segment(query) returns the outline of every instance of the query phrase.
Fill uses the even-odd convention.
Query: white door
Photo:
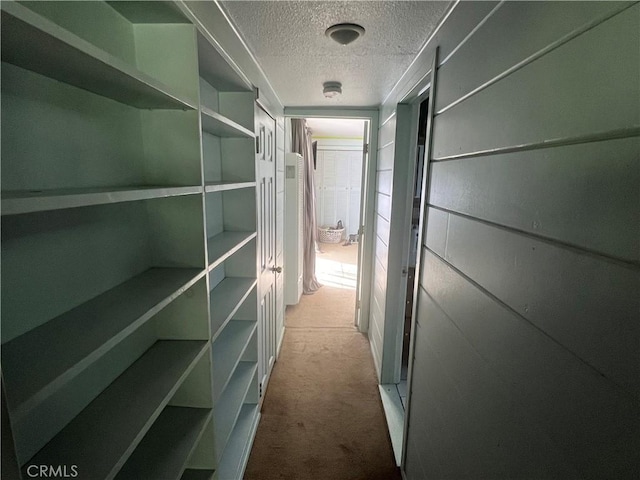
[[[369,153],[369,121],[364,121],[363,145],[362,176],[360,186],[360,211],[358,235],[359,233],[358,250],[357,273],[356,294],[355,317],[354,321],[355,326],[361,329],[362,283],[362,273],[364,262],[364,250],[363,246],[365,241],[369,241],[369,239],[364,239],[366,211],[371,208],[367,203],[368,181],[367,183],[369,165],[368,161]]]
[[[260,391],[261,397],[265,392],[271,368],[275,360],[276,344],[276,292],[277,276],[281,271],[281,267],[276,265],[276,191],[275,178],[276,174],[275,143],[275,121],[260,107],[256,106],[256,131],[258,135],[256,152],[258,176],[257,180],[258,202],[258,252],[259,266],[258,270],[259,302],[259,363]]]

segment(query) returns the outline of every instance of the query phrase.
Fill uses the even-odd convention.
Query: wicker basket
[[[325,243],[336,244],[342,241],[345,230],[344,228],[340,229],[331,229],[325,226],[321,226],[323,227],[318,227],[318,238],[321,243]]]

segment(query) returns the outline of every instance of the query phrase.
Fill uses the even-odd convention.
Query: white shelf
[[[232,434],[228,442],[216,472],[216,478],[220,480],[235,479],[239,479],[243,477],[260,416],[257,404],[244,404],[242,407]]]
[[[79,306],[20,336],[2,345],[2,355],[3,373],[13,417],[17,420],[71,379],[81,372],[172,301],[204,275],[204,270],[185,268],[152,268]]]
[[[251,240],[256,237],[256,232],[224,232],[209,238],[207,242],[209,265],[209,270],[213,269],[244,246]]]
[[[234,315],[256,284],[256,279],[252,278],[234,277],[227,277],[220,282],[210,293],[210,306],[212,330],[212,338],[215,339],[221,331],[225,324]]]
[[[257,369],[257,362],[247,362],[241,361],[237,366],[223,394],[218,401],[214,408],[214,429],[216,441],[216,447],[218,450],[218,459],[220,458],[238,417],[244,400],[255,377]]]
[[[180,480],[212,480],[214,477],[215,470],[197,469],[186,469],[182,476]]]
[[[230,57],[224,58],[225,52],[222,53],[212,45],[219,43],[210,36],[207,30],[190,11],[186,6],[184,2],[179,2],[179,6],[200,30],[198,37],[198,61],[200,74],[207,82],[223,91],[250,92],[254,90],[250,82],[242,73],[239,69],[233,67],[234,63]]]
[[[95,479],[113,478],[134,450],[198,360],[207,350],[207,343],[199,341],[158,341],[139,359],[109,386],[78,415],[25,465],[25,476],[27,465],[77,465],[81,477]]]
[[[198,108],[194,102],[184,99],[171,92],[170,88],[158,81],[26,8],[13,2],[2,2],[2,61],[24,68],[68,84],[134,107],[148,109],[152,108],[192,110]]]
[[[246,188],[255,188],[256,184],[256,181],[246,182],[226,182],[223,181],[219,182],[208,182],[205,186],[205,192],[208,193],[225,191],[230,190],[234,190]]]
[[[47,190],[7,191],[2,191],[2,215],[11,215],[80,207],[145,200],[159,198],[199,194],[203,193],[203,188],[199,186],[170,187],[162,186],[138,186],[136,187],[95,188],[82,188]]]
[[[168,406],[162,412],[116,477],[117,480],[124,480],[148,478],[153,479],[172,479],[179,480],[190,456],[203,433],[204,429],[212,414],[211,409],[178,407]]]
[[[250,130],[214,111],[204,106],[201,106],[202,128],[204,131],[213,135],[221,137],[244,138],[255,138],[255,134]]]
[[[225,389],[249,342],[257,327],[257,322],[246,320],[231,320],[224,328],[219,336],[213,344],[212,352],[213,358],[212,362],[213,372],[213,392],[214,406]]]

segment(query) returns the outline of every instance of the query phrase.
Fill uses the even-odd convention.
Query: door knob
[[[278,267],[271,267],[271,271],[277,273],[282,273],[282,269],[283,270],[281,266],[276,266]]]

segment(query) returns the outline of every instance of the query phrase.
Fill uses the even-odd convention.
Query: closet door
[[[275,177],[276,173],[275,150],[275,121],[262,108],[256,107],[257,158],[258,172],[258,206],[259,216],[258,220],[259,264],[258,275],[260,300],[259,319],[260,329],[259,376],[262,395],[265,391],[272,365],[275,359],[276,349],[276,295],[277,275],[281,274],[282,270],[281,266],[276,265],[276,192]]]

